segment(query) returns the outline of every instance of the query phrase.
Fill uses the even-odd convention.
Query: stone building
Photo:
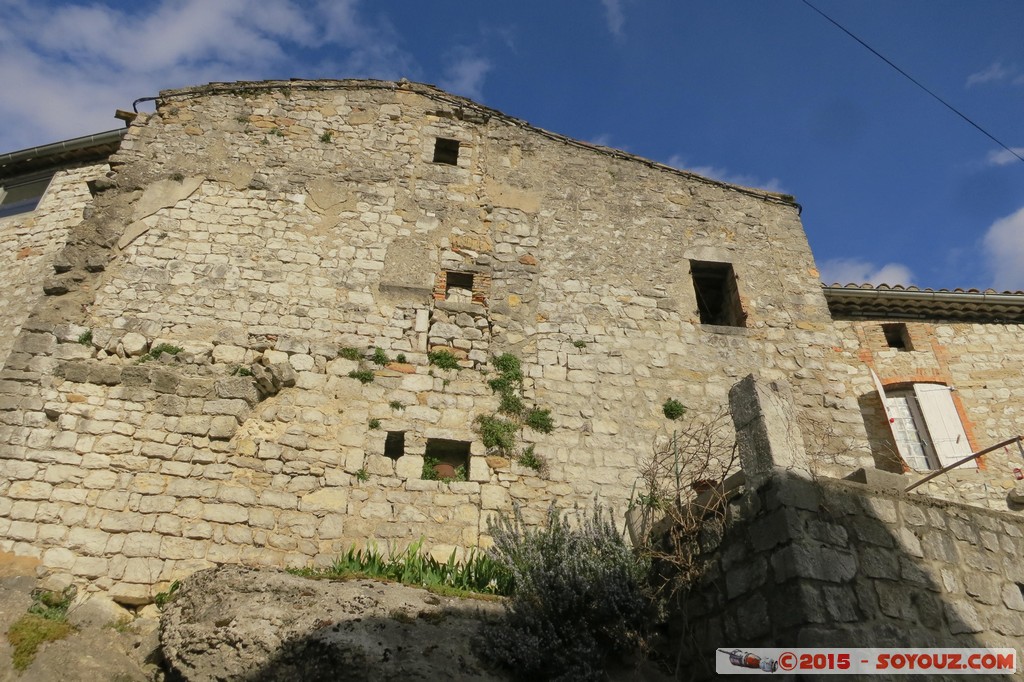
[[[928,468],[967,446],[978,449],[1020,432],[1019,375],[1002,371],[1017,359],[1021,296],[821,287],[793,197],[718,182],[620,152],[563,137],[427,85],[372,81],[290,81],[218,84],[161,93],[156,111],[64,158],[42,153],[56,173],[34,211],[0,217],[8,273],[0,290],[0,444],[0,549],[37,556],[56,575],[87,582],[127,603],[143,603],[169,581],[219,562],[291,567],[327,562],[354,542],[401,547],[421,537],[438,556],[486,543],[487,518],[518,503],[529,522],[553,503],[626,507],[644,459],[680,425],[663,414],[665,400],[678,400],[695,416],[727,409],[729,388],[744,375],[790,384],[810,469],[837,476],[864,466],[903,471],[908,429],[895,444],[869,366],[891,390],[894,409],[912,409],[915,385],[940,386],[962,420],[963,438],[921,427],[933,445],[911,464]],[[928,492],[1006,508],[1012,458],[998,451],[978,469],[929,484]],[[487,447],[484,427],[520,405],[540,417]],[[0,188],[27,174],[32,153],[0,156]],[[459,480],[432,480],[439,469]],[[507,367],[517,358],[523,379]]]

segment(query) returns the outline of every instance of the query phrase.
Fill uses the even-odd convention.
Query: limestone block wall
[[[824,647],[1016,647],[1024,633],[1024,573],[1019,559],[1024,548],[1024,522],[1015,514],[985,510],[917,495],[899,495],[844,481],[821,479],[816,482],[780,473],[765,488],[734,501],[732,521],[712,559],[704,584],[687,603],[692,645],[689,670],[713,677],[715,647]]]
[[[53,274],[53,259],[65,245],[69,229],[80,222],[91,198],[86,182],[104,175],[110,168],[105,164],[97,164],[57,172],[34,212],[0,218],[0,253],[3,283],[0,289],[0,366],[4,366],[18,333],[42,295],[44,281]]]
[[[1024,327],[1018,324],[905,322],[913,350],[890,348],[885,339],[881,324],[891,324],[894,320],[860,321],[837,320],[834,327],[842,337],[842,346],[835,355],[847,363],[848,371],[836,375],[847,384],[848,394],[856,400],[863,415],[868,446],[879,466],[887,467],[895,447],[882,407],[868,369],[872,367],[885,386],[907,385],[913,382],[934,382],[954,387],[952,395],[973,452],[1018,435],[1024,435],[1024,381]],[[1014,468],[1024,468],[1024,457],[1015,445],[984,456],[980,468],[958,470],[934,480],[920,489],[924,494],[998,509],[1019,508],[1007,498],[1017,482],[1013,473]]]
[[[42,557],[45,566],[127,600],[143,601],[167,581],[203,566],[227,562],[291,565],[328,561],[351,542],[409,543],[422,536],[438,554],[487,542],[486,517],[520,502],[528,519],[539,519],[550,502],[624,506],[637,478],[637,461],[679,424],[665,420],[660,406],[672,396],[700,415],[725,408],[729,385],[747,373],[791,382],[805,423],[835,423],[838,435],[804,428],[809,450],[864,437],[856,399],[836,373],[847,371],[795,206],[786,197],[737,188],[560,137],[425,85],[347,81],[217,85],[163,94],[156,114],[137,118],[111,164],[117,175],[97,196],[84,232],[110,235],[103,269],[74,268],[55,277],[69,293],[47,297],[16,340],[20,361],[32,363],[33,372],[4,368],[5,482],[0,483],[0,547]],[[476,417],[496,411],[491,358],[506,351],[522,359],[525,401],[550,410],[556,427],[549,435],[524,428],[518,437],[547,463],[543,474],[486,451],[474,427]],[[746,322],[742,327],[701,324],[689,261],[731,262]],[[430,441],[469,443],[467,482],[442,483],[423,479],[423,459]],[[441,370],[428,363],[428,353],[441,348],[456,354],[461,370]],[[437,138],[458,142],[458,158],[435,161]],[[145,363],[139,360],[161,344],[179,346],[183,352]],[[847,447],[835,458],[851,469],[870,455]],[[402,433],[402,456],[386,456],[388,433]],[[396,362],[383,366],[369,361],[377,347]],[[371,371],[370,384],[349,376]]]

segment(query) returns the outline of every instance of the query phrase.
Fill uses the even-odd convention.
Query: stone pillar
[[[809,462],[804,449],[801,433],[796,421],[791,391],[787,385],[778,381],[766,382],[749,375],[732,387],[729,394],[731,412],[736,432],[741,466],[746,478],[747,490],[754,491],[763,486],[777,469],[810,477]]]

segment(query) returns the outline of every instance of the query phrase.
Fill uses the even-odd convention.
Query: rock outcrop
[[[443,597],[420,589],[370,580],[335,581],[311,580],[283,572],[235,567],[224,567],[199,572],[187,580],[161,615],[161,643],[169,668],[185,680],[362,680],[502,680],[501,672],[489,669],[477,654],[476,636],[481,623],[502,613],[501,603]]]

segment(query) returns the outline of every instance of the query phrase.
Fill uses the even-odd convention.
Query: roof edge
[[[831,312],[857,317],[887,317],[928,318],[940,320],[975,320],[1024,322],[1024,292],[1016,292],[928,290],[913,290],[870,287],[849,287],[822,284],[823,292]]]
[[[14,175],[9,171],[30,162],[34,168],[45,163],[48,158],[56,159],[60,156],[93,148],[100,149],[120,142],[127,132],[127,127],[111,130],[11,152],[0,154],[0,175]]]

